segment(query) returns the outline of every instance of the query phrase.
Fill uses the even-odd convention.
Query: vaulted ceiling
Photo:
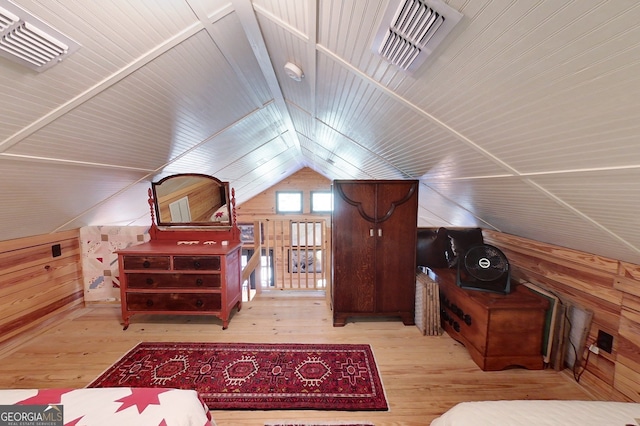
[[[13,0],[14,4],[78,43],[79,49],[46,71],[38,72],[0,57],[0,241],[92,225],[149,225],[146,193],[151,181],[178,172],[206,173],[230,182],[240,204],[305,166],[331,179],[420,179],[420,226],[479,226],[640,264],[640,3],[634,0],[446,0],[447,4],[464,16],[416,72],[408,73],[386,62],[371,49],[389,0]],[[300,82],[288,77],[283,66],[291,61],[305,72]]]

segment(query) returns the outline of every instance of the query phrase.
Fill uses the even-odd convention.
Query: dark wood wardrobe
[[[419,181],[415,180],[337,180],[333,182],[332,250],[333,268],[332,306],[334,326],[344,326],[348,317],[363,316],[399,316],[405,325],[414,325],[417,215]]]

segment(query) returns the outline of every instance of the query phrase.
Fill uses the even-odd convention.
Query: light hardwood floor
[[[385,412],[279,411],[212,411],[217,425],[259,425],[275,421],[370,421],[377,426],[404,425],[428,425],[431,420],[458,402],[476,400],[515,399],[593,399],[566,374],[551,370],[537,371],[514,369],[497,372],[483,372],[473,363],[464,347],[447,336],[423,336],[415,326],[403,326],[400,320],[351,320],[344,328],[333,328],[330,308],[323,297],[305,293],[293,296],[280,292],[263,294],[244,304],[240,313],[234,313],[228,329],[223,331],[219,320],[207,317],[134,316],[128,330],[122,331],[119,305],[104,305],[92,306],[72,312],[64,321],[56,323],[17,346],[0,348],[0,388],[84,387],[140,341],[244,342],[259,343],[366,343],[371,345],[381,374],[390,410]]]

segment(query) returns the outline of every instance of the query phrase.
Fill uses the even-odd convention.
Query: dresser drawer
[[[219,271],[221,266],[220,256],[174,256],[174,263],[173,270],[208,270]]]
[[[240,312],[242,301],[240,242],[231,241],[231,247],[200,245],[181,245],[179,240],[206,239],[210,231],[199,233],[193,231],[175,232],[176,240],[155,240],[118,251],[121,284],[120,289],[122,318],[124,331],[128,328],[132,317],[138,315],[184,315],[215,316],[221,320],[223,330],[228,327],[231,311],[236,308]]]
[[[204,311],[217,311],[221,309],[221,294],[217,293],[138,293],[132,292],[126,294],[127,304],[127,309],[131,311]]]
[[[130,273],[126,274],[127,280],[127,288],[134,289],[157,289],[178,288],[182,289],[213,288],[221,288],[221,278],[220,274],[164,274],[142,273]]]
[[[152,269],[155,270],[170,270],[170,256],[130,256],[126,255],[123,257],[124,269],[127,270]]]

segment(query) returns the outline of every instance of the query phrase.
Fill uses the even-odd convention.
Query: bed
[[[456,405],[442,415],[431,422],[431,426],[529,426],[533,425],[539,426],[640,426],[640,403],[611,402],[603,401],[564,401],[554,400],[550,401],[530,400],[510,400],[504,401],[463,402]]]
[[[63,424],[78,426],[130,426],[215,426],[208,408],[203,402],[196,391],[164,388],[141,388],[115,388],[49,389],[22,389],[0,390],[0,405],[16,406],[15,410],[17,416],[24,416],[17,406],[42,406],[39,410],[54,419],[61,405]],[[24,411],[32,408],[24,407]]]

